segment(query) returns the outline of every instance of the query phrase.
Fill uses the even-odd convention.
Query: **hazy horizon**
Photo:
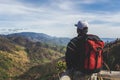
[[[45,33],[37,32],[13,32],[15,33],[11,33],[1,34],[0,32],[0,35],[8,35],[18,33],[35,33],[40,34],[44,34],[51,37],[62,38],[67,38],[71,39],[77,36],[77,33],[75,36],[69,37],[63,37],[62,35],[62,37],[51,35]],[[117,39],[118,38],[110,37],[99,37],[105,41],[109,40],[112,41]]]

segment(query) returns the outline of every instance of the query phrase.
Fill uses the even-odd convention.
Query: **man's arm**
[[[74,64],[74,59],[76,48],[77,47],[75,43],[76,39],[75,38],[73,39],[69,42],[67,46],[67,50],[65,54],[66,64],[67,65],[67,69],[72,69],[72,68]]]

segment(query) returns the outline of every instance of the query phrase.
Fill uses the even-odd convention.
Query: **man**
[[[64,80],[64,78],[68,78],[66,79],[65,80],[69,79],[67,80],[89,80],[87,79],[93,80],[92,78],[93,76],[92,75],[94,74],[90,73],[88,75],[87,71],[86,73],[83,67],[84,67],[84,62],[83,62],[85,54],[85,43],[88,36],[87,34],[88,30],[88,23],[85,21],[78,21],[78,23],[74,25],[77,27],[77,32],[78,36],[74,38],[69,42],[67,46],[67,50],[65,56],[67,68],[66,73],[65,72],[64,76],[62,76],[61,80],[62,80],[63,77],[63,79]],[[95,36],[94,37],[98,39],[100,38],[96,36]],[[95,77],[94,80],[96,80]],[[94,75],[96,75],[95,73]]]
[[[84,43],[85,45],[85,40],[87,36],[88,28],[88,23],[84,21],[78,21],[78,23],[74,25],[77,27],[77,32],[78,36],[74,38],[69,42],[67,46],[67,50],[65,55],[67,67],[67,70],[75,69],[75,70],[79,69],[83,69],[82,68],[81,64],[83,64],[83,62],[78,62],[83,60],[80,59],[83,59],[79,57],[82,56],[83,56],[85,55],[81,53],[84,53],[85,50],[84,45],[85,47]]]

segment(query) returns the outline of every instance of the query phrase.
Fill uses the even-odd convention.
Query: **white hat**
[[[88,27],[88,23],[85,21],[78,21],[77,25],[76,23],[75,26],[80,29],[85,29],[83,28]]]

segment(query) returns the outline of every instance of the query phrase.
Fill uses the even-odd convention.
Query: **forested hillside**
[[[62,57],[64,57],[64,54],[66,50],[66,46],[61,45],[57,44],[57,45],[52,43],[52,44],[48,42],[49,43],[41,41],[36,41],[25,36],[23,36],[16,34],[18,35],[1,35],[0,38],[0,80],[57,80],[58,78],[58,74],[59,72],[56,66],[59,61],[64,60]],[[115,70],[120,71],[120,51],[119,53],[120,47],[120,41],[119,39],[115,40],[116,41],[106,43],[104,49],[104,59],[106,63],[107,63],[111,70]],[[63,61],[59,63],[60,69],[65,69],[65,62]],[[43,38],[39,38],[39,40],[41,39]],[[106,69],[105,65],[104,68],[105,69]]]
[[[12,77],[17,76],[18,76],[27,70],[28,67],[27,66],[30,62],[28,55],[25,50],[25,47],[24,47],[17,45],[16,45],[13,43],[8,39],[1,36],[0,37],[0,80],[7,80]]]
[[[63,56],[64,50],[65,52],[65,47],[63,46],[52,46],[48,44],[40,42],[34,42],[30,40],[27,38],[20,36],[12,37],[14,36],[5,37],[7,36],[0,36],[0,80],[7,80],[9,79],[16,80],[16,77],[21,75],[25,73],[26,72],[28,71],[26,70],[31,70],[32,68],[32,67],[41,65],[39,69],[40,69],[39,73],[43,73],[42,68],[42,66],[47,64]],[[38,71],[37,69],[36,71],[36,67],[34,72]],[[44,70],[46,70],[45,67]]]
[[[70,38],[60,38],[47,35],[48,34],[41,33],[27,32],[24,32],[20,33],[16,33],[8,35],[6,36],[11,37],[15,37],[20,36],[25,37],[34,42],[41,42],[46,43],[52,45],[59,45],[66,46],[67,44],[70,40]]]

